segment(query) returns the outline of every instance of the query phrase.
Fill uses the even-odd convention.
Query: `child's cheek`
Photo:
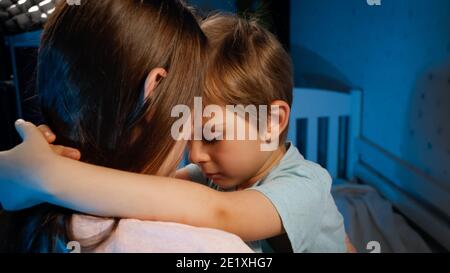
[[[232,177],[236,175],[239,171],[238,167],[240,163],[238,159],[233,159],[233,157],[228,154],[222,154],[222,156],[216,157],[215,160],[215,164],[218,168],[219,170],[218,171],[227,176]]]

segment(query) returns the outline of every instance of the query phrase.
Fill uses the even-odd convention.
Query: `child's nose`
[[[192,163],[198,164],[207,162],[209,159],[209,157],[206,151],[204,151],[203,146],[201,141],[191,141],[189,149],[189,158]]]

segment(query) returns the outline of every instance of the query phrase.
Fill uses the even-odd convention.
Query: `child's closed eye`
[[[212,144],[214,144],[224,139],[224,137],[226,133],[222,130],[216,130],[216,126],[215,128],[214,126],[212,132],[214,133],[207,136],[204,135],[203,138],[203,143],[211,145]]]

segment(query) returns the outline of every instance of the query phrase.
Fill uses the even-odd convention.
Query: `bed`
[[[352,90],[346,93],[324,90],[297,88],[294,91],[294,96],[288,137],[300,150],[308,160],[317,162],[327,169],[333,178],[335,187],[340,187],[344,184],[358,182],[373,188],[402,215],[406,218],[408,223],[432,240],[439,243],[446,251],[450,251],[450,214],[448,210],[450,206],[450,193],[439,187],[432,178],[428,176],[413,166],[393,155],[364,137],[361,132],[363,99],[361,90]]]

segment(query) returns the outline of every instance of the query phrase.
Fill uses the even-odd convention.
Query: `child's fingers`
[[[348,236],[346,234],[345,242],[347,250],[347,253],[357,253],[357,250],[356,249],[351,242]]]
[[[48,143],[52,143],[56,140],[56,136],[51,130],[48,126],[44,125],[39,125],[38,128],[46,139]]]
[[[80,160],[81,156],[81,153],[76,149],[59,145],[51,145],[52,151],[61,156],[75,160]]]

